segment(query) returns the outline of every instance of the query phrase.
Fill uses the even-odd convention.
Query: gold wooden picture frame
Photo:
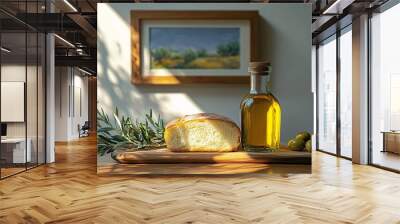
[[[247,73],[247,62],[257,60],[258,56],[256,51],[258,23],[259,16],[258,11],[145,11],[131,10],[132,76],[132,83],[136,85],[142,84],[159,85],[176,85],[186,83],[210,83],[243,84],[249,83],[249,77]],[[181,59],[180,52],[174,51],[174,61],[167,59],[157,64],[155,63],[152,55],[154,51],[149,47],[150,41],[149,27],[152,23],[155,28],[161,26],[153,24],[160,24],[165,28],[169,28],[169,23],[174,24],[187,23],[186,28],[192,23],[198,26],[207,27],[207,23],[214,27],[214,31],[218,31],[218,24],[225,26],[225,24],[230,24],[231,29],[219,29],[224,31],[228,30],[235,31],[235,35],[224,35],[231,36],[240,37],[240,45],[234,46],[229,49],[236,49],[235,53],[230,53],[227,51],[218,50],[218,56],[224,54],[224,58],[216,58],[216,48],[211,49],[212,53],[208,54],[208,51],[202,49],[202,54],[209,55],[202,58],[191,59],[190,66],[204,66],[204,68],[187,69],[189,63],[182,65],[185,60]],[[154,71],[159,71],[160,75],[152,75],[151,65],[155,67]],[[171,36],[165,35],[173,41],[178,42],[173,36],[176,32],[172,32]],[[246,28],[235,28],[235,24],[242,25]],[[243,47],[241,43],[246,43],[247,47]],[[180,66],[187,66],[183,70]],[[217,33],[218,37],[224,36]],[[211,36],[208,40],[213,40]],[[196,51],[196,55],[201,55]],[[218,66],[227,66],[225,67],[216,67]],[[185,74],[190,72],[194,74]],[[188,58],[184,55],[184,59]]]

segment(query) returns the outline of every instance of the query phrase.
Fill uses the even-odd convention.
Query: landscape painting
[[[150,61],[150,68],[154,69],[240,69],[240,28],[232,27],[151,27],[149,31]]]

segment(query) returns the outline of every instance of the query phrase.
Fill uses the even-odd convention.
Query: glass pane
[[[336,42],[335,37],[332,37],[332,40],[320,45],[318,49],[318,146],[320,150],[326,151],[332,153],[336,153]]]
[[[39,38],[38,45],[38,78],[37,76],[38,84],[38,164],[42,164],[45,163],[45,80],[46,82],[45,75],[45,56],[46,58],[45,49],[45,34],[39,34],[38,37]]]
[[[38,118],[37,120],[38,112],[37,104],[38,102],[38,90],[37,85],[38,73],[38,69],[37,65],[38,61],[38,51],[37,47],[38,43],[38,36],[36,32],[27,32],[27,54],[27,80],[26,84],[27,88],[26,100],[27,106],[26,108],[27,112],[27,139],[28,145],[27,149],[31,152],[27,155],[30,156],[27,163],[28,169],[37,165],[38,155],[38,143],[37,139],[38,125]]]
[[[341,138],[340,136],[341,142],[341,155],[351,158],[352,156],[352,33],[350,29],[349,31],[341,35],[340,40],[340,98],[340,104]]]
[[[400,20],[400,4],[380,14],[375,15],[372,19],[372,49],[371,100],[371,113],[372,153],[372,163],[394,169],[400,170],[400,103],[399,99],[400,93],[400,64],[398,60],[398,56],[400,51],[400,35],[398,23]]]
[[[26,130],[25,107],[26,75],[26,32],[17,32],[15,33],[1,33],[1,47],[8,50],[1,50],[1,110],[2,136],[1,145],[2,177],[8,176],[25,170],[26,162],[30,160],[30,153],[32,152],[26,150]]]
[[[17,20],[11,18],[0,11],[0,19],[6,20],[6,23],[0,23],[1,56],[0,60],[1,70],[1,104],[2,140],[0,146],[0,174],[1,178],[20,172],[45,162],[45,71],[44,67],[45,63],[45,35],[38,33]],[[45,12],[45,0],[39,1],[9,1],[5,2],[1,1],[0,6],[10,12],[21,15],[24,13],[41,13]]]

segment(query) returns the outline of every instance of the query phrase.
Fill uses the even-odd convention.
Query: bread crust
[[[180,123],[185,123],[190,121],[209,120],[219,120],[228,122],[232,124],[240,131],[239,127],[237,125],[234,121],[227,117],[220,115],[212,113],[197,113],[199,114],[187,115],[186,115],[180,118],[175,119],[167,123],[166,127],[165,128],[167,129],[177,125]]]
[[[225,122],[231,124],[232,128],[236,129],[238,133],[237,143],[234,147],[228,148],[222,148],[218,150],[215,150],[215,148],[209,148],[205,147],[193,149],[188,148],[184,147],[175,148],[169,147],[169,151],[170,150],[174,152],[211,152],[209,151],[216,152],[223,152],[238,151],[240,147],[240,129],[234,121],[227,117],[212,113],[198,113],[200,114],[187,115],[183,117],[170,121],[166,126],[166,133],[168,129],[176,128],[181,125],[191,122],[199,122],[207,120],[215,120]]]

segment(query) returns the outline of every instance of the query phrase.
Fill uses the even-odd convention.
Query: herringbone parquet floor
[[[12,224],[17,223],[163,223],[171,224],[188,223],[351,223],[366,223],[377,224],[400,223],[400,175],[368,166],[353,165],[348,161],[320,153],[313,153],[313,174],[281,176],[249,175],[218,177],[102,177],[96,176],[96,151],[94,138],[86,138],[85,140],[57,146],[57,162],[51,165],[43,166],[19,175],[0,181],[0,223]]]

